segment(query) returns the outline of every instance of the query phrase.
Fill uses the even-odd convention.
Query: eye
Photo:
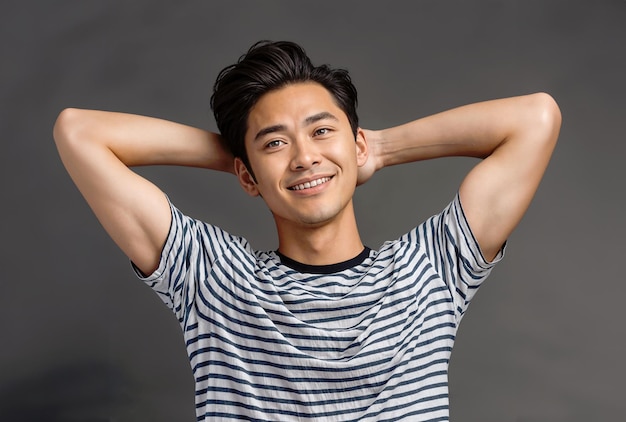
[[[331,131],[331,129],[327,128],[323,127],[325,128],[320,128],[318,129],[314,132],[314,136],[323,136],[329,134]]]
[[[266,145],[266,148],[276,148],[282,145],[284,142],[281,140],[275,139],[277,140],[273,140],[269,141]]]

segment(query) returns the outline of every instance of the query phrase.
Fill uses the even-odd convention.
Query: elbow
[[[60,112],[55,122],[53,129],[53,137],[57,145],[62,142],[66,142],[73,137],[77,131],[77,128],[81,119],[80,114],[81,110],[73,108],[66,108]]]
[[[79,142],[83,142],[91,137],[87,132],[89,126],[88,111],[75,108],[66,108],[60,112],[55,122],[53,129],[53,137],[59,150],[75,145]]]
[[[542,92],[533,95],[533,110],[534,120],[537,124],[537,128],[541,129],[547,135],[544,137],[552,143],[556,143],[560,130],[562,119],[561,111],[555,99],[549,94]]]
[[[60,112],[55,122],[53,129],[53,137],[57,146],[68,141],[76,131],[75,130],[79,118],[77,116],[80,110],[72,108],[66,108]]]

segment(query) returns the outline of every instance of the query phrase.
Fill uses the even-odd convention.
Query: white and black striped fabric
[[[484,259],[466,221],[458,195],[441,214],[434,216],[399,239],[385,243],[379,250],[366,250],[353,260],[330,266],[309,266],[296,263],[274,252],[254,251],[246,240],[231,235],[214,226],[189,218],[172,206],[173,220],[158,269],[149,277],[141,277],[175,313],[183,329],[187,349],[195,379],[197,420],[298,421],[447,421],[449,412],[447,376],[449,359],[458,325],[472,297],[493,266],[503,255],[503,250],[491,264]]]

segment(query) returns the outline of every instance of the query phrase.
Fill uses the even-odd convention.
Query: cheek
[[[334,161],[342,163],[343,167],[349,168],[356,167],[357,161],[357,156],[355,147],[353,143],[345,143],[336,146],[331,152]]]
[[[275,186],[280,183],[280,168],[278,163],[266,162],[261,162],[257,161],[256,163],[250,163],[253,169],[257,184],[260,190],[274,189]],[[267,195],[269,192],[266,192]]]

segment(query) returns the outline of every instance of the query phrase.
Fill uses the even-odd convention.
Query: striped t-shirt
[[[299,265],[274,252],[262,252],[252,249],[245,239],[231,235],[216,227],[187,217],[172,205],[172,222],[158,269],[144,280],[174,312],[181,324],[194,377],[197,420],[302,421],[448,421],[448,365],[457,327],[472,297],[495,263],[501,259],[503,250],[491,264],[483,258],[466,220],[458,196],[443,211],[396,240],[387,242],[378,250],[365,250],[359,257],[344,263],[319,267]]]

